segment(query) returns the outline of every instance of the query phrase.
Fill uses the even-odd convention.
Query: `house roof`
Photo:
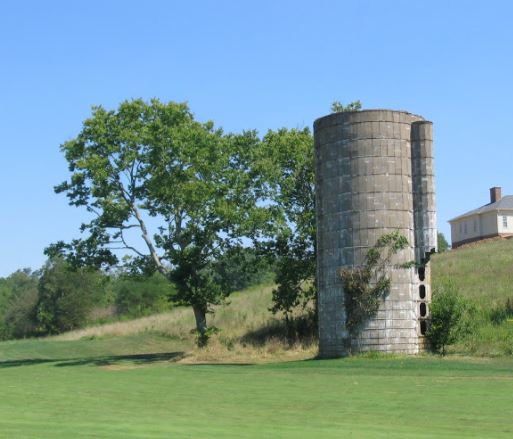
[[[513,210],[513,195],[509,195],[503,197],[499,200],[493,203],[490,203],[465,213],[454,218],[448,221],[451,222],[470,216],[478,214],[482,214],[488,212],[502,210]]]

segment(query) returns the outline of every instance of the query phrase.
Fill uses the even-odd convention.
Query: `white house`
[[[501,187],[494,187],[490,189],[490,203],[456,217],[450,220],[452,248],[454,248],[467,243],[488,238],[500,236],[504,237],[513,236],[513,195],[501,197]]]

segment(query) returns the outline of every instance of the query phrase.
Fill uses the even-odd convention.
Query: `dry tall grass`
[[[153,333],[169,337],[170,341],[177,340],[190,346],[190,350],[182,362],[225,362],[250,363],[281,360],[294,360],[314,357],[318,351],[315,336],[303,341],[291,343],[285,335],[283,321],[270,313],[272,286],[257,286],[230,296],[226,304],[216,307],[213,314],[209,315],[209,325],[217,327],[220,331],[212,337],[207,348],[195,348],[194,318],[192,311],[189,307],[178,307],[168,312],[132,320],[93,326],[55,336],[53,340],[77,340],[85,338],[120,337],[144,333]]]

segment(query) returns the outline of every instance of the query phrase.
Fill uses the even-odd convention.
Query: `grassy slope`
[[[271,305],[271,286],[258,286],[242,292],[234,293],[227,304],[217,307],[214,314],[209,316],[209,324],[219,327],[221,331],[214,336],[206,349],[195,348],[194,319],[191,308],[177,308],[169,312],[133,320],[95,326],[40,340],[17,341],[0,343],[0,357],[19,358],[36,355],[36,358],[73,358],[81,353],[93,357],[100,357],[108,355],[123,355],[131,352],[142,353],[152,352],[156,353],[171,350],[184,353],[180,361],[189,363],[196,362],[262,362],[311,358],[315,356],[317,349],[315,340],[306,340],[291,346],[285,339],[283,321],[272,315],[268,310]]]
[[[498,301],[502,301],[508,297],[513,298],[513,239],[508,240],[499,240],[486,242],[465,247],[434,256],[432,262],[432,274],[435,285],[451,280],[462,293],[468,297],[487,303]]]
[[[459,292],[468,298],[476,306],[475,321],[476,327],[474,332],[466,336],[464,340],[451,348],[452,352],[457,352],[475,355],[513,355],[513,322],[505,321],[499,325],[492,324],[490,320],[490,314],[493,309],[504,305],[507,298],[513,299],[513,240],[498,240],[476,244],[434,256],[432,262],[432,272],[433,286],[435,290],[446,283],[451,282]]]

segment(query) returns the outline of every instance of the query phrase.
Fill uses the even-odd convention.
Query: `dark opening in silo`
[[[426,295],[426,289],[425,285],[420,285],[419,288],[419,295],[420,299],[425,299]]]
[[[424,281],[425,279],[425,267],[423,266],[418,268],[418,273],[420,281]]]
[[[420,323],[420,329],[421,335],[425,335],[427,330],[427,322],[425,320],[421,320]]]
[[[426,303],[422,302],[421,304],[420,302],[420,313],[421,317],[425,317],[427,313],[427,308]]]

